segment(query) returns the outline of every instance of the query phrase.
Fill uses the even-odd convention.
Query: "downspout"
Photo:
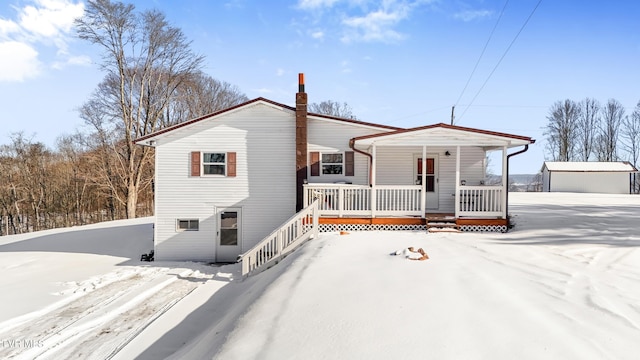
[[[527,151],[529,146],[528,144],[524,145],[524,149],[521,150],[511,154],[507,154],[507,158],[506,170],[507,184],[509,180],[509,161],[512,156],[515,156],[523,153]],[[507,231],[510,227],[510,219],[508,209],[509,203],[508,196],[509,192],[507,186],[507,190],[505,195],[506,197],[506,206],[505,211],[507,219]]]
[[[353,138],[349,140],[349,146],[353,151],[369,157],[369,171],[368,178],[369,186],[371,186],[372,170],[372,166],[373,156],[370,154],[364,151],[355,148],[355,138]]]

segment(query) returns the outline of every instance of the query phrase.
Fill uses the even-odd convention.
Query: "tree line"
[[[163,14],[155,10],[137,12],[133,5],[107,0],[92,0],[87,2],[84,16],[75,21],[77,36],[99,47],[102,51],[101,68],[106,74],[89,98],[79,109],[80,116],[88,126],[72,135],[60,136],[53,150],[21,133],[11,135],[9,144],[0,146],[0,236],[63,226],[80,225],[99,221],[133,217],[153,214],[153,176],[154,148],[135,145],[135,139],[165,127],[226,108],[248,100],[247,96],[231,84],[219,81],[202,72],[203,57],[193,52],[188,41],[181,30],[170,25]]]
[[[550,107],[544,134],[546,138],[546,150],[549,159],[555,161],[627,161],[638,169],[638,160],[640,156],[640,101],[629,115],[621,103],[615,99],[609,99],[604,105],[594,98],[586,98],[580,101],[568,99],[556,102]],[[636,183],[636,193],[640,188],[640,178]]]
[[[14,234],[64,226],[82,225],[102,221],[153,215],[154,148],[136,145],[136,139],[172,125],[221,110],[249,100],[236,86],[215,79],[202,71],[204,57],[191,51],[189,42],[181,30],[170,25],[164,14],[156,10],[137,11],[133,5],[109,0],[91,0],[86,3],[84,16],[75,21],[76,36],[102,49],[102,61],[100,66],[106,75],[79,110],[79,114],[87,126],[74,134],[60,136],[53,150],[21,133],[11,135],[9,144],[0,146],[0,235]],[[312,112],[355,119],[348,104],[329,101],[309,105]]]

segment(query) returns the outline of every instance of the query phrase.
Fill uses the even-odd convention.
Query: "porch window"
[[[199,220],[197,219],[177,219],[176,230],[179,231],[198,231],[199,229]]]
[[[355,155],[353,151],[338,152],[330,153],[322,153],[313,151],[309,153],[310,176],[333,175],[355,176]]]
[[[344,153],[323,153],[321,157],[321,167],[323,175],[339,175],[343,174],[344,160]]]
[[[435,192],[435,167],[434,158],[426,158],[426,165],[426,185],[425,187],[427,192]],[[423,165],[422,158],[417,158],[417,179],[416,183],[421,185],[422,181]]]

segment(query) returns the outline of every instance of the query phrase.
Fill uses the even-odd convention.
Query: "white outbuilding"
[[[635,167],[628,162],[544,162],[542,169],[543,192],[570,192],[593,193],[627,194],[632,192],[632,178],[638,171]]]

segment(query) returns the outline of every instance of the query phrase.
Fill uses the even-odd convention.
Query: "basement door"
[[[426,209],[435,210],[440,206],[438,202],[439,196],[438,187],[439,189],[438,168],[438,154],[427,154],[426,163],[426,174],[425,184],[422,184],[422,173],[423,171],[422,156],[415,153],[414,158],[414,174],[415,184],[422,185],[423,191],[426,191]]]
[[[219,209],[218,216],[218,225],[216,245],[216,262],[235,262],[242,251],[242,221],[241,208],[225,208]]]

